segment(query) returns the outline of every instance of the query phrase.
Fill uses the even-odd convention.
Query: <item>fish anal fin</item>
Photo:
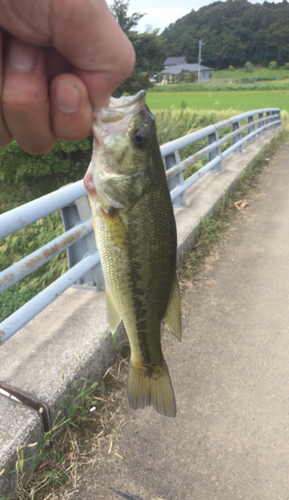
[[[166,362],[163,360],[162,368],[158,367],[157,371],[150,376],[146,375],[146,370],[135,367],[132,362],[130,362],[127,386],[127,394],[130,407],[134,409],[142,409],[148,406],[153,406],[158,413],[168,417],[176,417],[176,406],[173,388],[171,382]]]
[[[107,288],[106,291],[106,295],[107,313],[110,330],[113,334],[117,329],[117,328],[120,323],[122,318],[120,316],[117,308],[109,290]]]
[[[170,294],[169,298],[166,312],[163,318],[167,326],[179,341],[181,341],[181,312],[180,297],[178,281],[176,274],[175,273],[173,280]]]

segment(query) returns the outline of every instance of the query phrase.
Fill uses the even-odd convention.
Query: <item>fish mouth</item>
[[[111,97],[108,108],[102,108],[102,112],[106,113],[112,111],[120,113],[125,115],[128,114],[133,114],[141,109],[145,104],[145,97],[146,93],[145,90],[140,90],[136,95],[132,96],[122,96],[118,98]]]
[[[146,106],[145,99],[145,90],[140,90],[136,95],[132,96],[122,96],[118,98],[111,97],[110,99],[109,106],[98,110],[94,111],[94,117],[97,123],[114,123],[121,120],[126,117],[139,113],[144,106]]]
[[[130,96],[122,96],[119,98],[110,97],[109,107],[102,108],[94,111],[93,115],[94,117],[93,129],[95,140],[96,149],[102,143],[105,137],[112,136],[116,134],[126,134],[131,118],[145,108],[148,110],[145,100],[146,90],[141,90],[136,95]]]

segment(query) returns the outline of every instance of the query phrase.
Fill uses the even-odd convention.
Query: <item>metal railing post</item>
[[[220,155],[220,147],[219,145],[214,149],[208,153],[208,162],[209,162],[215,158],[216,156]],[[208,135],[208,145],[210,145],[213,143],[218,141],[219,140],[217,131],[214,132]],[[222,162],[220,161],[216,166],[211,169],[212,172],[221,172],[222,170]]]
[[[251,125],[253,126],[248,127],[247,134],[248,135],[253,132],[255,131],[255,125]],[[249,139],[248,140],[247,142],[256,142],[256,135],[255,135]],[[254,117],[253,115],[248,117],[248,124],[254,121]]]
[[[271,112],[269,111],[270,112],[266,112],[266,122],[264,123],[269,124],[270,124],[272,120],[271,116]],[[273,127],[271,126],[269,126],[265,131],[265,133]]]
[[[279,119],[281,118],[280,113],[280,111],[274,111],[271,113],[275,116],[273,116],[273,122],[275,119]],[[273,127],[274,128],[278,127],[279,126],[278,124],[274,124]]]
[[[65,231],[66,231],[91,218],[91,213],[88,201],[86,196],[83,196],[70,205],[63,208],[61,210],[62,219]],[[94,232],[92,232],[87,235],[74,243],[74,244],[67,248],[67,252],[69,269],[73,267],[79,262],[88,256],[94,254],[97,250],[96,242]],[[72,287],[98,291],[104,287],[104,278],[100,262],[93,268],[86,272]]]
[[[165,156],[164,155],[165,169],[166,171],[175,165],[179,164],[181,162],[178,149],[171,153]],[[184,184],[184,180],[183,171],[181,171],[169,179],[168,180],[168,185],[170,192],[175,188],[180,185]],[[186,208],[186,193],[184,192],[174,200],[174,206]]]
[[[241,134],[236,134],[232,139],[232,145],[237,143],[238,141],[242,139],[242,134],[240,133]],[[239,129],[240,127],[240,123],[239,121],[232,123],[232,130],[233,132]],[[243,152],[243,148],[241,144],[240,146],[235,149],[234,152],[235,153],[241,153]]]
[[[258,128],[262,128],[264,124],[264,121],[258,123]],[[258,119],[260,119],[264,118],[264,117],[263,113],[259,113],[258,115]],[[263,131],[262,129],[259,133],[258,131],[258,135],[264,135],[265,133],[264,129]]]

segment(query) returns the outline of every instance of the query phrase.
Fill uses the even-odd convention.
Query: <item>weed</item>
[[[58,446],[58,439],[61,432],[68,420],[59,412],[50,431],[42,433],[41,439],[39,442],[17,450],[18,458],[16,464],[17,481],[16,494],[19,499],[25,498],[28,485],[32,484],[32,497],[33,499],[36,492],[45,487],[49,487],[54,488],[63,483],[65,478],[61,466],[65,460],[64,446]],[[43,471],[40,487],[36,489],[33,484],[33,477],[35,472],[38,467]],[[25,453],[25,449],[32,446],[37,446],[38,450],[37,451],[36,457],[24,458]],[[30,473],[28,478],[25,477],[24,464],[30,460],[34,460],[30,468]],[[25,482],[27,486],[23,486]]]
[[[199,270],[205,258],[209,256],[212,249],[212,245],[221,240],[225,232],[229,225],[229,221],[225,218],[219,219],[217,215],[211,218],[206,218],[201,221],[196,236],[197,241],[194,246],[193,250],[184,255],[179,272],[179,277],[181,282],[191,280],[193,275],[195,275]]]
[[[65,412],[68,416],[68,425],[75,428],[78,427],[79,423],[87,420],[91,406],[96,403],[93,401],[91,401],[91,397],[97,388],[98,384],[83,378],[79,380],[74,382],[74,394],[71,396],[67,396],[65,400],[64,405]]]
[[[81,465],[94,464],[94,459],[90,458],[96,450],[101,448],[102,444],[108,449],[113,446],[113,437],[118,428],[123,425],[123,419],[115,425],[115,416],[119,417],[122,406],[120,402],[123,398],[124,375],[120,368],[127,367],[127,360],[119,355],[119,360],[109,368],[103,378],[105,383],[99,385],[83,378],[74,383],[74,396],[67,399],[64,405],[64,412],[67,416],[60,412],[57,416],[51,429],[48,433],[43,432],[41,440],[38,444],[38,451],[37,456],[34,460],[29,477],[25,477],[23,466],[25,462],[25,448],[19,450],[17,466],[18,478],[16,496],[18,500],[38,500],[43,499],[47,500],[60,489],[66,488],[71,484],[75,489],[78,476],[78,470]]]

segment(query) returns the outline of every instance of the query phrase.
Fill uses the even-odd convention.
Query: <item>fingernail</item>
[[[80,104],[80,95],[79,91],[77,87],[74,83],[69,80],[62,80],[57,84],[56,89],[56,104],[59,109],[67,113],[73,113],[79,110]]]
[[[37,47],[36,47],[14,38],[11,38],[8,54],[8,63],[14,70],[22,72],[26,72],[31,71],[35,67],[37,58],[38,51]]]

